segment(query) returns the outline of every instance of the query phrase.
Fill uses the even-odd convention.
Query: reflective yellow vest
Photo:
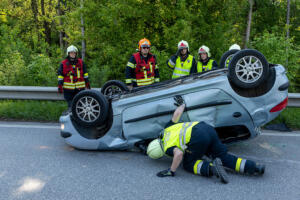
[[[200,122],[188,122],[184,123],[178,123],[169,127],[164,130],[164,134],[162,140],[163,148],[164,152],[166,152],[168,148],[175,146],[184,151],[187,147],[186,145],[190,142],[192,127],[199,123]]]
[[[191,66],[192,68],[193,56],[191,55],[190,54],[184,62],[182,62],[179,55],[177,59],[176,58],[176,62],[172,77],[172,79],[177,78],[183,76],[189,75],[190,74]]]
[[[199,61],[197,64],[197,70],[198,74],[199,72],[211,70],[213,65],[214,60],[212,59],[210,59],[208,63],[206,64],[208,65],[203,66],[202,62]]]

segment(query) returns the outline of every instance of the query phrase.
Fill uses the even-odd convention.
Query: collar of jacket
[[[200,59],[199,61],[204,65],[206,65],[209,61],[211,58],[209,57],[205,60]]]
[[[70,64],[72,65],[76,65],[78,61],[78,60],[77,56],[74,60],[69,57],[71,56],[67,56],[67,58]]]
[[[182,57],[180,54],[180,58],[183,63],[188,57],[190,53],[188,51],[185,57]]]

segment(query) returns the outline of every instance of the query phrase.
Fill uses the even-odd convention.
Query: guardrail
[[[58,93],[57,91],[57,87],[46,87],[26,86],[0,86],[0,99],[4,99],[33,100],[64,100],[63,95]],[[288,104],[289,107],[300,107],[300,93],[289,93],[288,95],[289,99]],[[100,91],[100,88],[94,88],[92,89]]]
[[[58,93],[58,91],[57,87],[47,87],[27,86],[0,86],[0,99],[5,99],[26,100],[51,100],[55,101],[60,100],[64,100],[64,99],[63,95]],[[100,92],[100,88],[92,88],[95,90],[99,90]]]

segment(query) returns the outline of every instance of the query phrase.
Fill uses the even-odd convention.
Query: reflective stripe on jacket
[[[169,127],[164,130],[164,134],[162,139],[163,149],[165,153],[167,150],[168,149],[174,146],[175,146],[184,151],[187,147],[186,145],[190,142],[192,127],[199,123],[200,122],[188,122],[184,123],[180,123],[173,125]]]
[[[206,65],[203,65],[203,63],[199,61],[198,61],[197,66],[197,70],[198,74],[200,72],[211,70],[212,70],[214,60],[212,59],[210,59]]]
[[[141,58],[141,54],[139,52],[132,55],[134,56],[136,62],[135,71],[136,80],[137,86],[140,86],[149,85],[155,82],[155,72],[156,62],[155,58],[151,53],[149,59],[148,57],[147,64],[144,59]]]
[[[66,59],[62,61],[63,69],[63,76],[59,75],[58,78],[59,80],[63,78],[63,88],[66,89],[72,90],[76,89],[80,89],[85,88],[85,82],[84,78],[88,78],[88,73],[83,74],[83,63],[81,59],[78,59],[78,61],[75,66],[70,64],[68,59]]]
[[[176,62],[173,72],[172,79],[177,78],[182,76],[186,76],[190,74],[190,69],[191,71],[193,61],[193,57],[192,55],[188,55],[188,57],[185,61],[181,61],[181,59],[179,55],[177,59],[176,58]]]

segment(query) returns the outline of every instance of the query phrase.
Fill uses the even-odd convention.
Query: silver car
[[[61,129],[61,135],[68,144],[78,149],[97,150],[122,150],[135,148],[157,137],[171,118],[176,107],[174,103],[174,97],[179,94],[186,102],[186,109],[182,117],[181,121],[204,121],[215,127],[218,134],[223,143],[230,143],[250,139],[260,134],[260,127],[277,117],[287,104],[289,83],[284,66],[277,64],[270,64],[260,52],[252,49],[245,49],[230,55],[229,67],[212,71],[208,71],[158,83],[149,86],[139,87],[129,91],[123,82],[112,80],[103,85],[101,91],[91,90],[84,90],[75,96],[72,103],[71,112],[60,117]]]

